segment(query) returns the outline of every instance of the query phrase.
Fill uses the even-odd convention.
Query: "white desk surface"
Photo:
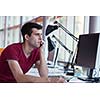
[[[58,68],[48,68],[48,76],[53,77],[54,77],[58,76],[56,77],[61,76],[64,78],[65,78],[66,81],[69,80],[68,84],[69,83],[86,83],[83,81],[78,79],[77,77],[73,76],[65,75],[63,72],[63,70],[59,70]],[[31,68],[26,74],[30,75],[39,76],[38,70],[35,68]]]

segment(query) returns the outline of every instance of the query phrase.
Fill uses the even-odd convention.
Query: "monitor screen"
[[[84,34],[79,36],[78,48],[76,57],[75,62],[76,65],[89,68],[92,69],[96,68],[95,67],[96,60],[97,50],[99,37],[99,33],[94,33],[92,34]]]

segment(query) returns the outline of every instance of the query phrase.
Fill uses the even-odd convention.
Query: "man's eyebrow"
[[[34,34],[38,34],[42,35],[43,34],[38,32]]]

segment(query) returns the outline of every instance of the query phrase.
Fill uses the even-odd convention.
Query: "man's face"
[[[40,45],[42,41],[42,30],[41,29],[39,30],[35,28],[33,28],[32,31],[33,31],[30,37],[28,37],[28,41],[29,47],[30,45],[33,49],[34,48],[40,47]]]

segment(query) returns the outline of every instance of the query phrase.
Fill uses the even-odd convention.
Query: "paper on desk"
[[[77,78],[78,77],[74,77],[70,79],[69,82],[70,83],[85,83],[85,81],[83,81]]]

